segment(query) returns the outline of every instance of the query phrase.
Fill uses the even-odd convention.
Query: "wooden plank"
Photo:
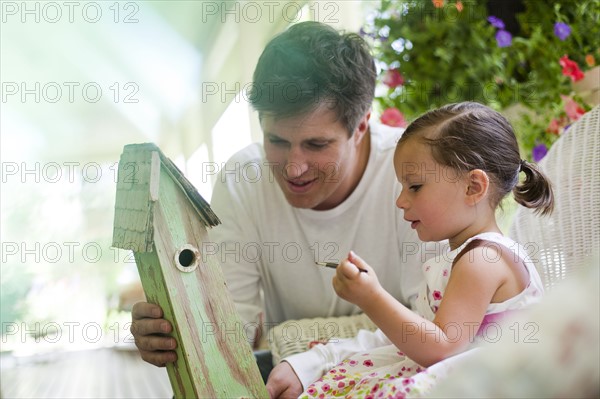
[[[11,367],[2,367],[0,378],[2,385],[2,398],[88,398],[92,399],[99,398],[172,398],[172,392],[165,369],[155,367],[141,360],[137,352],[104,348],[79,351],[62,351],[50,355],[46,354],[20,358]]]
[[[152,148],[147,148],[143,146],[126,146],[119,163],[113,234],[113,246],[119,248],[146,252],[152,250],[152,233],[151,213],[154,202],[150,197],[150,187],[152,162],[151,155]]]

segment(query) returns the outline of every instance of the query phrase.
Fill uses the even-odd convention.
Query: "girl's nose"
[[[404,210],[408,208],[409,204],[407,200],[405,195],[403,195],[404,191],[403,189],[396,201],[396,206],[399,208]]]

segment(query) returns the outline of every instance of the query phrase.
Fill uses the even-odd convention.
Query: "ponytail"
[[[554,196],[550,181],[546,177],[535,164],[522,160],[520,164],[520,171],[525,173],[526,178],[521,184],[517,184],[513,189],[513,194],[516,202],[526,207],[535,209],[535,212],[544,215],[550,214],[554,206]]]

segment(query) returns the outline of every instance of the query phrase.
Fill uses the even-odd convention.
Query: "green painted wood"
[[[119,163],[115,209],[115,215],[113,227],[113,246],[140,252],[147,252],[152,251],[153,242],[151,216],[154,202],[150,198],[150,189],[152,158],[147,151],[152,151],[153,147],[144,148],[140,145],[136,147],[126,146],[121,156]]]
[[[220,266],[215,260],[202,254],[202,243],[208,240],[205,223],[212,217],[207,204],[193,200],[183,175],[176,178],[178,171],[165,166],[158,150],[151,147],[126,146],[123,159],[135,159],[139,164],[140,173],[136,183],[118,186],[116,203],[120,208],[119,217],[123,219],[115,222],[114,246],[129,245],[117,241],[121,238],[139,238],[138,244],[151,244],[150,251],[133,249],[137,266],[148,301],[160,305],[165,313],[165,318],[173,323],[174,329],[173,335],[178,341],[177,363],[166,366],[176,398],[193,397],[227,398],[256,397],[263,398],[268,396],[246,336],[245,330],[227,290]],[[151,239],[140,229],[144,224],[147,231],[152,231]],[[205,207],[203,217],[199,216],[198,205]],[[140,194],[141,190],[136,184],[149,191],[146,196]],[[190,256],[181,258],[177,256],[181,251]],[[125,155],[126,151],[139,153]],[[127,201],[150,202],[142,204]],[[140,209],[147,209],[145,216]],[[151,165],[150,170],[142,165]]]

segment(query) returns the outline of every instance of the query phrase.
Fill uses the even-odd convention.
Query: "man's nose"
[[[292,179],[297,178],[301,176],[308,171],[309,167],[309,163],[307,158],[301,148],[296,147],[292,147],[289,151],[285,168],[285,173],[288,178]]]

